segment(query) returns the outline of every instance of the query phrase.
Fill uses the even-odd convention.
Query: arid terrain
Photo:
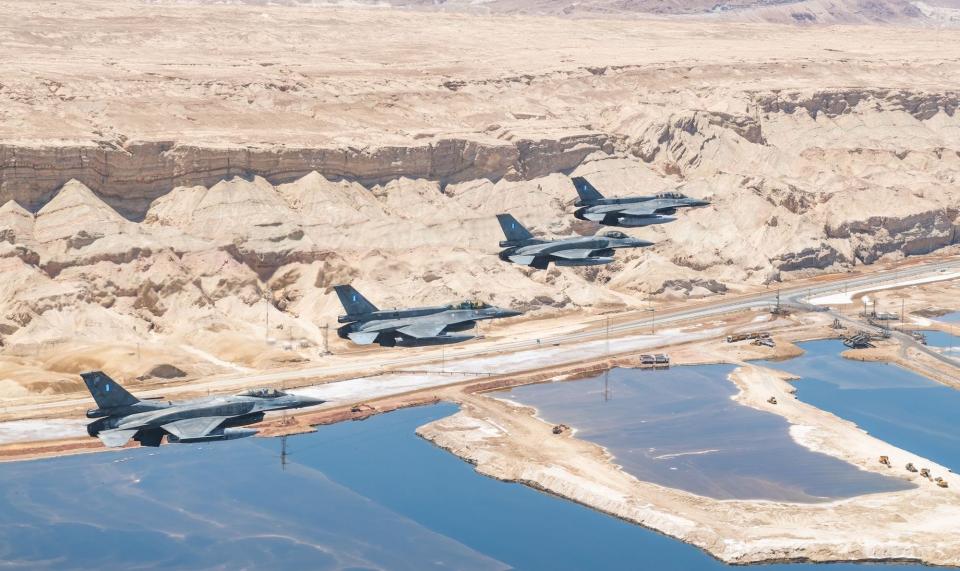
[[[753,361],[797,356],[799,341],[872,332],[873,346],[846,352],[849,359],[892,362],[952,388],[960,387],[960,369],[944,347],[923,347],[912,330],[956,330],[934,318],[960,309],[960,7],[955,0],[833,0],[700,2],[495,0],[314,2],[80,0],[72,3],[0,0],[0,346],[0,461],[105,450],[86,430],[83,414],[92,402],[77,373],[101,368],[140,398],[176,400],[266,385],[326,400],[322,406],[270,417],[256,426],[265,437],[308,432],[312,427],[439,401],[458,403],[460,412],[420,427],[419,435],[472,463],[485,475],[529,485],[688,542],[724,561],[901,561],[960,566],[960,479],[941,464],[870,435],[861,427],[796,398],[792,378]],[[491,389],[589,376],[613,366],[647,366],[640,354],[668,351],[674,365],[727,363],[738,403],[781,418],[793,443],[868,471],[909,481],[909,487],[812,503],[716,499],[638,479],[619,467],[608,450],[539,419],[534,409],[491,397]],[[536,271],[499,260],[497,213],[510,212],[539,235],[589,235],[603,228],[574,218],[572,176],[583,176],[607,196],[677,191],[712,202],[667,224],[625,231],[655,245],[619,253],[609,266]],[[354,346],[336,336],[340,306],[332,286],[349,282],[381,308],[480,300],[526,312],[525,316],[482,323],[479,339],[451,347],[396,349]],[[890,333],[857,313],[875,302],[878,312],[905,311]],[[773,335],[753,342],[726,338],[741,333]],[[907,470],[907,462],[933,470],[929,478]]]
[[[150,3],[89,0],[71,4],[0,2],[0,189],[0,394],[14,397],[79,391],[78,371],[103,367],[133,385],[321,361],[326,330],[340,310],[330,286],[350,281],[376,303],[388,307],[477,298],[544,316],[617,310],[722,293],[763,290],[794,278],[918,254],[956,251],[960,121],[955,77],[960,69],[960,32],[949,29],[796,26],[680,19],[590,19],[293,5]],[[493,214],[507,211],[543,234],[592,233],[599,228],[573,219],[571,174],[583,175],[609,195],[677,190],[714,202],[667,225],[629,231],[657,245],[621,255],[610,267],[537,272],[505,264],[495,256],[500,235]],[[331,330],[328,341],[335,352],[351,351]],[[483,330],[493,336],[520,325],[504,322]]]

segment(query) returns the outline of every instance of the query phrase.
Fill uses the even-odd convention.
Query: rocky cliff
[[[711,22],[499,17],[299,6],[190,4],[173,8],[106,0],[80,0],[79,6],[0,3],[0,16],[19,25],[0,29],[0,43],[10,53],[0,64],[0,386],[36,392],[76,389],[77,370],[108,366],[121,377],[149,382],[169,364],[191,376],[316,359],[328,340],[338,352],[349,348],[326,328],[341,310],[330,287],[348,281],[384,307],[478,299],[540,313],[595,312],[641,306],[648,297],[665,300],[733,292],[878,261],[957,248],[960,205],[960,118],[955,78],[960,71],[960,36],[949,30],[791,28]],[[712,200],[712,206],[681,214],[674,223],[629,231],[656,246],[619,254],[610,266],[534,271],[499,261],[497,213],[510,211],[539,235],[590,234],[599,227],[574,219],[571,175],[584,176],[608,196],[676,191]]]

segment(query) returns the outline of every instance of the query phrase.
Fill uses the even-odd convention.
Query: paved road
[[[140,391],[139,396],[176,398],[177,393],[205,391],[222,392],[258,384],[276,384],[313,378],[330,377],[352,378],[379,370],[386,371],[407,368],[420,368],[443,359],[454,369],[457,362],[473,357],[490,356],[599,339],[609,334],[611,338],[631,333],[649,332],[655,320],[656,327],[707,318],[762,307],[770,307],[776,302],[777,291],[772,290],[755,294],[725,297],[692,307],[684,305],[662,309],[655,313],[636,311],[609,316],[610,324],[608,329],[606,316],[585,318],[581,330],[507,341],[475,343],[453,348],[422,350],[401,354],[390,351],[378,354],[334,356],[326,364],[261,373],[211,377],[180,387]],[[826,308],[811,305],[804,300],[812,297],[899,282],[920,276],[960,269],[960,259],[926,261],[904,268],[876,272],[831,280],[822,284],[786,287],[780,290],[781,304],[795,309],[813,311],[831,311]],[[49,410],[83,407],[89,404],[89,398],[85,396],[49,402],[7,406],[1,412],[17,416],[35,416]],[[920,346],[929,353],[943,359],[942,355]]]

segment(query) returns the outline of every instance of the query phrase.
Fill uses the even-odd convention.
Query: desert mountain
[[[960,70],[960,35],[953,30],[854,26],[838,29],[681,18],[567,18],[255,4],[131,4],[109,0],[84,0],[81,6],[0,4],[0,15],[20,25],[0,30],[0,42],[12,52],[0,64],[0,344],[0,385],[34,392],[75,390],[78,370],[109,365],[123,378],[159,381],[170,364],[188,377],[316,360],[328,335],[335,351],[354,350],[332,333],[340,308],[331,286],[351,282],[381,307],[435,304],[473,298],[529,311],[533,316],[600,313],[660,302],[777,286],[792,279],[923,253],[955,251],[960,240],[960,105],[955,80]],[[497,213],[510,212],[541,236],[591,234],[602,229],[572,217],[575,195],[569,176],[584,176],[608,196],[678,191],[712,201],[712,206],[682,213],[672,224],[627,231],[657,244],[639,251],[621,252],[610,266],[534,271],[499,260]],[[496,0],[480,6],[505,12],[547,5]],[[19,60],[47,62],[40,72],[24,73]]]

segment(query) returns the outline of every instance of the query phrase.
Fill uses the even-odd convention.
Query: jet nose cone
[[[509,309],[504,309],[500,308],[502,309],[498,309],[497,316],[504,318],[514,317],[523,315],[523,312],[518,311]]]
[[[654,245],[654,242],[649,241],[640,239],[631,239],[631,245],[635,247],[646,247]]]
[[[298,396],[298,406],[303,407],[317,406],[325,403],[328,401],[321,399],[312,397],[302,396]]]
[[[694,207],[702,207],[711,205],[711,202],[706,200],[692,200],[690,204]]]

